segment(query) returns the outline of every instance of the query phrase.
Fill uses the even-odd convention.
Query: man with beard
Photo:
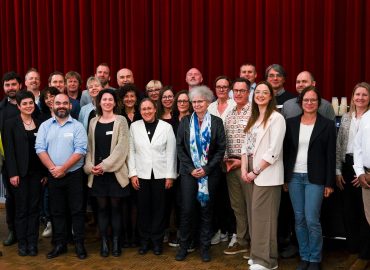
[[[202,73],[196,68],[191,68],[186,74],[186,82],[188,85],[189,92],[190,92],[192,88],[198,86],[202,84],[203,80]]]
[[[21,90],[22,84],[21,77],[15,72],[12,71],[5,74],[2,79],[2,83],[4,91],[4,98],[0,102],[0,129],[2,136],[4,133],[4,124],[5,120],[10,118],[19,114],[19,110],[17,106],[15,97],[17,92]],[[13,191],[11,187],[10,181],[7,173],[5,164],[3,164],[2,177],[3,175],[3,183],[6,190],[6,199],[5,203],[6,211],[6,220],[9,232],[8,237],[3,242],[3,246],[8,246],[13,245],[16,241],[15,228],[14,224],[15,214],[15,199]]]
[[[96,68],[96,72],[95,77],[99,79],[102,85],[103,89],[111,89],[115,90],[115,88],[114,88],[109,85],[110,79],[110,69],[107,63],[102,63]],[[92,102],[91,98],[88,92],[88,90],[84,90],[82,93],[80,101],[80,107],[82,108],[83,106]]]
[[[53,107],[54,116],[40,125],[35,146],[37,154],[44,165],[49,171],[49,191],[50,209],[52,220],[54,244],[52,251],[47,254],[47,258],[51,259],[67,252],[67,243],[68,239],[67,234],[66,220],[68,215],[71,215],[74,241],[76,254],[79,259],[85,259],[87,255],[84,245],[84,221],[83,200],[83,189],[82,168],[87,148],[87,135],[85,130],[81,123],[71,117],[70,112],[71,104],[66,94],[60,93],[55,96]]]

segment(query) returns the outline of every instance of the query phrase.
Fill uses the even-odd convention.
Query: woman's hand
[[[43,186],[47,184],[48,178],[47,177],[43,177],[40,181]]]
[[[285,183],[283,185],[283,190],[284,192],[288,192],[289,190],[288,185],[289,184]]]
[[[327,198],[334,192],[334,189],[330,187],[325,187],[324,192],[324,197]]]
[[[248,173],[247,176],[247,182],[250,183],[254,181],[257,176],[257,175],[252,172],[254,171],[252,171]]]
[[[202,168],[197,168],[199,169],[194,169],[191,173],[192,176],[196,178],[200,178],[205,176],[206,175],[204,169]]]
[[[94,175],[98,176],[99,175],[103,175],[104,173],[101,162],[100,164],[97,165],[92,167],[91,173]]]
[[[140,188],[139,180],[137,176],[134,176],[130,178],[132,185],[133,186],[135,190],[139,190]]]
[[[165,184],[165,189],[170,189],[173,185],[173,179],[166,179]]]
[[[344,190],[344,186],[345,182],[343,176],[341,175],[336,175],[336,183],[337,187],[341,190]]]
[[[19,185],[19,176],[14,176],[10,178],[10,182],[14,187],[18,187]]]
[[[351,180],[352,185],[357,188],[361,186],[360,183],[359,179],[358,179],[356,176],[352,182]]]
[[[245,169],[241,169],[241,176],[243,181],[248,182],[247,174],[248,174],[246,170]]]

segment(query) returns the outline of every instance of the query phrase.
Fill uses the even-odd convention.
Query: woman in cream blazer
[[[267,82],[260,82],[256,87],[253,98],[252,107],[252,114],[245,130],[246,134],[245,144],[242,150],[242,160],[241,171],[243,180],[249,183],[254,183],[252,192],[251,201],[247,202],[249,214],[248,212],[251,240],[251,247],[249,265],[251,270],[276,269],[278,265],[277,232],[277,224],[281,192],[281,187],[284,182],[284,172],[282,151],[286,127],[284,117],[276,111],[276,103],[271,85]]]
[[[130,151],[128,163],[129,167],[129,176],[133,186],[137,191],[138,207],[138,225],[140,240],[139,254],[143,255],[147,253],[151,244],[155,255],[160,255],[163,250],[162,244],[165,230],[165,189],[171,188],[174,180],[177,176],[176,165],[177,161],[176,156],[176,141],[173,130],[171,125],[161,120],[156,119],[156,104],[151,100],[147,98],[142,100],[139,109],[143,119],[132,123],[130,129]]]

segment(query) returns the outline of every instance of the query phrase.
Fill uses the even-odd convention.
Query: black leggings
[[[112,227],[112,233],[113,237],[119,237],[121,233],[122,222],[121,211],[121,198],[113,197],[97,197],[98,209],[98,222],[100,233],[102,237],[107,237],[107,231],[110,223]]]

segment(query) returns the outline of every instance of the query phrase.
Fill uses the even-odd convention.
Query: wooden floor
[[[212,260],[210,263],[202,263],[198,252],[191,253],[184,262],[179,262],[175,261],[176,248],[172,248],[165,245],[164,253],[160,256],[155,256],[150,252],[146,255],[142,256],[137,253],[137,249],[124,249],[121,257],[117,258],[110,257],[106,258],[101,258],[99,254],[99,240],[94,237],[90,227],[87,234],[86,246],[88,253],[88,258],[85,260],[80,260],[75,257],[74,246],[68,246],[68,253],[51,260],[46,259],[45,254],[51,250],[50,240],[40,237],[39,246],[39,255],[36,257],[21,257],[17,255],[17,244],[10,247],[1,247],[4,256],[0,258],[0,270],[32,269],[36,270],[43,269],[53,270],[66,269],[70,270],[75,269],[81,270],[88,269],[92,269],[96,270],[105,269],[119,270],[124,269],[147,270],[161,270],[165,269],[174,270],[212,270],[224,270],[228,269],[243,270],[248,270],[247,261],[242,258],[242,254],[236,255],[225,255],[221,252],[226,248],[227,243],[223,243],[213,246],[211,250]],[[336,269],[345,270],[345,261],[348,255],[344,250],[344,245],[343,241],[325,241],[325,247],[323,267],[324,270]],[[279,269],[290,270],[294,270],[299,258],[279,260]],[[0,240],[4,239],[7,233],[5,222],[5,210],[0,208]]]

